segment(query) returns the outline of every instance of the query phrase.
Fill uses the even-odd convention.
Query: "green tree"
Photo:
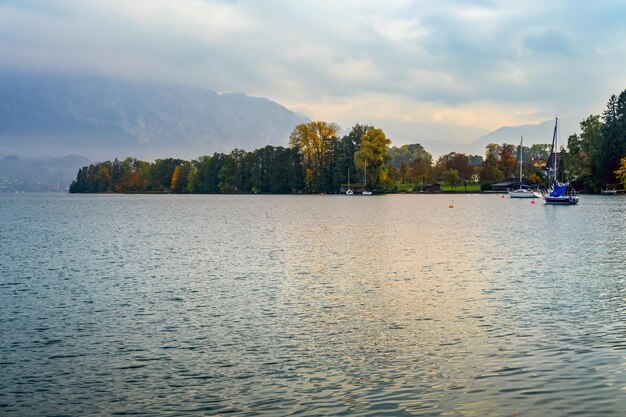
[[[348,170],[350,173],[350,178],[353,185],[357,180],[357,168],[355,164],[355,155],[359,148],[361,143],[361,139],[363,135],[373,128],[372,126],[356,124],[347,135],[345,135],[338,141],[335,156],[336,156],[335,173],[333,183],[333,190],[337,190],[342,183],[347,183],[348,177]]]
[[[603,188],[607,184],[617,182],[617,180],[615,172],[619,170],[621,157],[626,154],[626,89],[618,96],[612,95],[603,114],[602,140],[599,148],[597,166],[601,184]]]
[[[202,156],[193,162],[193,169],[190,170],[190,174],[188,178],[188,187],[192,193],[220,193],[219,183],[220,183],[219,173],[225,159],[226,155],[219,153],[215,153],[211,156],[207,155]]]
[[[551,144],[534,144],[527,148],[528,152],[528,156],[524,153],[524,159],[532,163],[540,159],[547,161],[550,151]]]
[[[505,175],[501,170],[496,167],[488,165],[484,165],[480,172],[480,181],[484,184],[490,184],[499,182],[505,179]]]
[[[425,150],[420,144],[407,144],[400,147],[391,147],[388,151],[388,170],[392,167],[397,168],[399,172],[399,180],[403,182],[423,183],[430,176],[432,167],[432,155]]]
[[[580,135],[574,134],[569,136],[567,150],[564,154],[564,160],[566,168],[569,172],[568,177],[577,189],[581,189],[587,191],[599,191],[604,182],[602,177],[601,168],[604,163],[599,151],[602,145],[603,139],[603,123],[600,116],[591,115],[580,123],[581,132]]]
[[[87,166],[80,168],[77,174],[77,179],[73,180],[69,188],[69,193],[84,193],[88,192],[88,167]]]
[[[112,183],[111,168],[112,163],[108,161],[98,164],[97,173],[96,171],[95,177],[97,185],[97,192],[109,192],[113,191]]]
[[[150,186],[153,191],[161,191],[165,188],[169,188],[171,184],[173,174],[176,167],[184,163],[184,160],[171,158],[164,159],[156,159],[151,170],[151,182]]]
[[[400,182],[401,183],[405,183],[408,179],[409,175],[409,168],[408,164],[406,160],[402,160],[400,163],[400,166],[398,170],[398,178]]]
[[[462,179],[459,173],[456,169],[446,169],[442,174],[442,178],[444,182],[448,183],[451,187],[453,189],[455,189],[457,185],[461,185]]]
[[[620,161],[620,165],[619,169],[615,171],[615,174],[617,178],[624,188],[626,188],[626,156],[622,157]]]

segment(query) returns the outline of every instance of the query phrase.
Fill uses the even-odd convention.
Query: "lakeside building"
[[[519,178],[515,178],[511,177],[506,179],[501,182],[493,184],[485,191],[488,192],[508,192],[509,189],[519,189],[520,187],[525,188],[536,189],[538,188],[538,184],[531,183],[527,178],[523,178],[521,182]]]

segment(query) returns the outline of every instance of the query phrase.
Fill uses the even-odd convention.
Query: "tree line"
[[[248,152],[239,148],[227,153],[216,153],[188,161],[174,158],[158,159],[151,163],[130,157],[123,160],[105,161],[81,168],[69,189],[73,193],[132,192],[218,193],[337,193],[350,177],[353,186],[363,186],[366,177],[368,188],[384,192],[396,191],[401,183],[419,185],[428,182],[444,182],[454,187],[478,182],[485,186],[516,176],[520,149],[514,144],[487,144],[484,156],[451,152],[433,161],[432,156],[419,143],[394,147],[381,129],[366,125],[357,124],[344,137],[338,137],[339,126],[321,120],[297,125],[291,133],[288,147],[268,146]],[[580,123],[581,133],[569,136],[565,147],[560,150],[562,174],[579,190],[597,192],[608,186],[626,185],[626,90],[618,96],[612,95],[602,115],[591,115]],[[522,148],[523,171],[531,183],[544,184],[545,168],[540,162],[549,160],[550,144],[541,144]]]
[[[604,188],[621,187],[626,187],[626,89],[618,96],[612,94],[602,115],[591,115],[580,123],[581,133],[570,135],[567,142],[567,148],[564,153],[565,167],[574,186],[578,189],[586,191],[597,192]]]

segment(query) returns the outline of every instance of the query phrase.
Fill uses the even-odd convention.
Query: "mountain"
[[[38,192],[59,191],[66,191],[72,180],[76,178],[76,174],[79,168],[89,164],[90,160],[84,157],[73,155],[57,158],[22,159],[15,155],[9,155],[0,159],[0,192],[7,192],[30,191]]]
[[[161,83],[125,81],[81,76],[4,74],[0,78],[0,155],[17,154],[21,156],[41,157],[51,155],[80,154],[98,160],[135,156],[144,159],[153,159],[157,157],[177,157],[189,159],[215,152],[228,152],[235,148],[253,149],[268,145],[285,145],[294,126],[309,120],[266,98],[249,97],[243,94],[219,94],[210,90]]]
[[[522,135],[524,139],[524,146],[530,146],[534,144],[551,144],[554,128],[554,119],[535,124],[530,124],[514,126],[508,126],[502,127],[479,137],[469,142],[463,143],[449,141],[433,140],[424,140],[419,142],[429,152],[436,158],[447,153],[453,152],[477,155],[484,155],[486,146],[490,143],[502,144],[505,143],[517,145]],[[575,133],[580,133],[579,122],[572,118],[559,118],[559,145],[566,146],[568,136]]]
[[[486,146],[490,143],[503,144],[501,143],[518,144],[522,135],[524,139],[524,146],[530,146],[534,144],[550,144],[552,141],[555,123],[554,119],[535,124],[502,127],[476,139],[467,146],[476,149],[482,149],[483,153]],[[574,133],[579,133],[578,122],[570,118],[559,119],[559,145],[563,146],[567,145],[567,137]]]

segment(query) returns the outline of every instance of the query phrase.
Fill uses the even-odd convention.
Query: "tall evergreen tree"
[[[604,125],[602,129],[602,139],[599,151],[599,158],[601,163],[599,170],[603,186],[618,182],[614,172],[620,168],[620,159],[626,155],[626,89],[618,97],[612,95],[603,114]]]

